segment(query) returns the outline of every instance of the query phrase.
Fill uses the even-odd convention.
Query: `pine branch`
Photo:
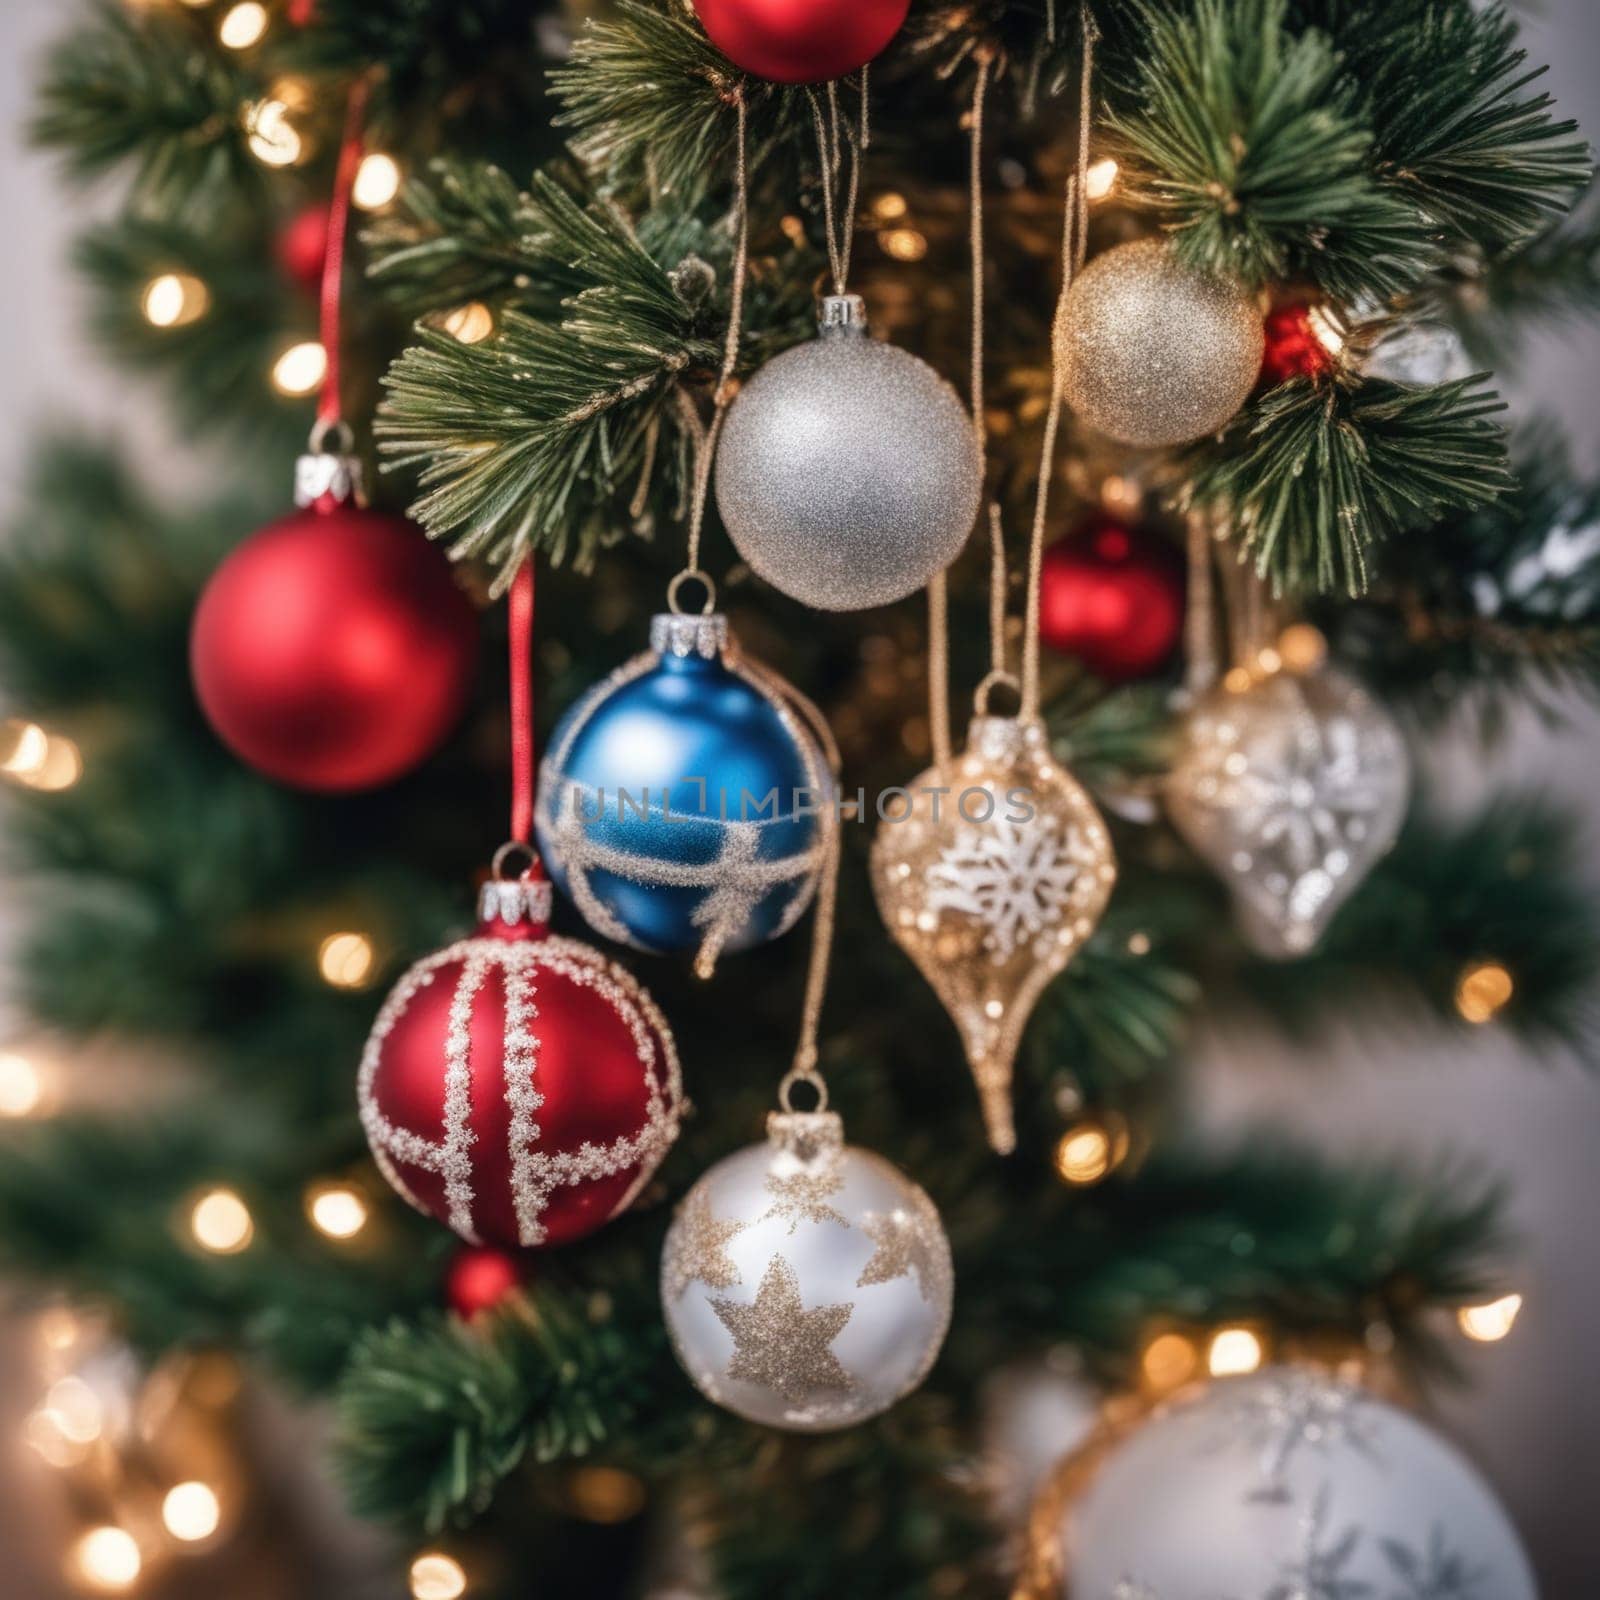
[[[1364,97],[1371,110],[1381,171],[1401,196],[1458,239],[1470,241],[1491,253],[1527,240],[1573,203],[1593,171],[1589,149],[1572,120],[1555,121],[1548,93],[1523,94],[1545,69],[1525,70],[1526,51],[1517,47],[1517,25],[1500,9],[1433,4],[1390,29],[1351,31],[1350,72],[1364,84]]]
[[[1278,593],[1362,593],[1370,583],[1373,554],[1398,532],[1451,508],[1469,509],[1489,504],[1512,487],[1500,431],[1490,419],[1505,408],[1478,378],[1424,388],[1373,380],[1354,385],[1296,380],[1264,391],[1248,406],[1220,442],[1198,445],[1187,458],[1182,503],[1217,507],[1230,517],[1241,554]]]
[[[1517,451],[1517,486],[1510,495],[1486,508],[1415,530],[1389,550],[1382,579],[1365,605],[1328,610],[1321,619],[1339,646],[1390,699],[1431,723],[1470,710],[1486,738],[1495,735],[1514,706],[1528,704],[1552,719],[1562,715],[1575,697],[1600,698],[1600,486],[1576,480],[1564,447],[1546,431],[1531,435]]]
[[[1338,299],[1391,295],[1422,277],[1435,253],[1414,207],[1381,186],[1373,167],[1371,130],[1357,108],[1356,93],[1328,39],[1314,31],[1295,36],[1286,31],[1286,0],[1198,0],[1190,13],[1141,5],[1148,40],[1134,74],[1106,121],[1134,165],[1128,179],[1130,198],[1157,208],[1170,222],[1177,248],[1196,267],[1259,287],[1309,275]]]
[[[30,135],[36,143],[61,151],[68,174],[80,181],[101,177],[129,163],[135,171],[131,197],[136,207],[170,215],[186,211],[203,212],[222,192],[259,195],[261,170],[249,159],[242,109],[256,88],[245,69],[216,50],[192,13],[176,8],[132,7],[109,0],[96,0],[90,23],[64,36],[47,58]]]
[[[574,130],[574,152],[615,190],[641,191],[688,209],[708,189],[726,190],[733,181],[737,97],[743,95],[747,105],[750,170],[760,170],[780,142],[810,128],[803,91],[744,76],[712,46],[701,28],[675,9],[625,0],[607,22],[588,20],[573,47],[571,64],[551,72],[551,88],[564,109],[556,125]]]

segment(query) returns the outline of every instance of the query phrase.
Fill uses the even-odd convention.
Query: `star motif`
[[[769,1173],[764,1185],[775,1201],[757,1221],[775,1217],[789,1222],[789,1235],[793,1235],[801,1221],[832,1222],[848,1227],[847,1219],[826,1202],[843,1187],[843,1178],[834,1162],[829,1162],[819,1170],[803,1169],[791,1174]]]
[[[779,1394],[786,1401],[795,1405],[820,1391],[850,1392],[856,1383],[829,1347],[848,1322],[855,1307],[850,1303],[803,1309],[798,1276],[782,1255],[773,1255],[752,1305],[742,1305],[723,1299],[713,1299],[710,1305],[734,1339],[735,1351],[727,1367],[727,1377],[756,1383]]]
[[[739,1270],[727,1253],[726,1245],[747,1226],[741,1222],[720,1221],[713,1215],[710,1196],[706,1190],[698,1188],[688,1196],[680,1210],[674,1230],[672,1252],[667,1264],[667,1297],[676,1300],[695,1280],[715,1289],[728,1289],[743,1282]]]
[[[914,1276],[922,1299],[931,1303],[948,1272],[948,1264],[941,1250],[936,1232],[928,1226],[928,1219],[918,1211],[898,1207],[889,1213],[867,1213],[860,1226],[875,1245],[875,1253],[866,1264],[857,1281],[857,1287],[866,1287],[889,1282],[907,1276]]]

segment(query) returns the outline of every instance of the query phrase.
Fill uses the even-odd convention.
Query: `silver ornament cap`
[[[921,588],[957,556],[976,519],[982,484],[980,451],[970,419],[954,388],[911,352],[868,337],[865,307],[858,295],[835,295],[822,301],[819,336],[772,359],[744,386],[727,414],[715,464],[718,512],[741,556],[772,586],[816,609],[842,611],[888,604]]]

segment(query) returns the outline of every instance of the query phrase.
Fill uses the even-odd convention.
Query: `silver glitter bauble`
[[[920,1384],[939,1353],[950,1319],[954,1280],[948,1243],[938,1213],[922,1189],[875,1153],[844,1145],[840,1119],[830,1112],[772,1114],[766,1142],[728,1156],[703,1176],[685,1198],[666,1237],[660,1278],[665,1318],[680,1362],[703,1395],[749,1420],[788,1430],[818,1432],[848,1426],[882,1412]]]
[[[1254,1376],[1220,1381],[1198,1397],[1170,1406],[1112,1450],[1070,1512],[1063,1530],[1063,1594],[1081,1600],[1537,1600],[1534,1578],[1515,1529],[1488,1486],[1460,1454],[1418,1419],[1356,1388],[1307,1371],[1271,1367]]]
[[[862,301],[854,295],[825,299],[819,337],[771,360],[743,388],[728,413],[716,459],[716,495],[721,518],[742,558],[774,587],[818,610],[852,610],[894,602],[924,586],[956,557],[972,528],[981,494],[982,462],[970,418],[952,387],[916,355],[868,337]]]
[[[1259,380],[1265,348],[1264,322],[1256,301],[1233,284],[1190,269],[1163,240],[1144,240],[1121,245],[1091,260],[1069,288],[1058,330],[1056,352],[1068,404],[1080,419],[1120,443],[1149,447],[1178,445],[1217,432],[1234,416]]]
[[[1222,685],[1195,704],[1185,721],[1180,749],[1166,784],[1167,807],[1177,829],[1228,884],[1238,909],[1241,931],[1260,954],[1276,960],[1302,956],[1313,948],[1335,913],[1393,844],[1402,825],[1410,790],[1410,761],[1403,738],[1391,716],[1354,682],[1335,670],[1322,666],[1302,674],[1285,669],[1235,690]]]

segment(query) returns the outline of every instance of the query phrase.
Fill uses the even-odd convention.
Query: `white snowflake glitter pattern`
[[[1269,1497],[1276,1496],[1295,1457],[1304,1451],[1325,1454],[1346,1445],[1377,1462],[1375,1434],[1369,1420],[1369,1398],[1357,1388],[1306,1372],[1292,1372],[1248,1385],[1218,1409],[1218,1449],[1242,1438],[1259,1453],[1260,1469]]]
[[[460,941],[415,963],[387,997],[367,1042],[358,1077],[359,1114],[378,1166],[402,1198],[424,1214],[429,1211],[403,1179],[404,1166],[440,1175],[444,1180],[450,1228],[469,1243],[482,1243],[472,1220],[476,1197],[472,1156],[470,1030],[473,1005],[490,970],[501,969],[505,986],[504,1091],[511,1115],[508,1131],[512,1194],[521,1245],[531,1247],[545,1242],[542,1214],[554,1190],[638,1168],[637,1176],[611,1213],[626,1211],[677,1136],[682,1098],[681,1070],[669,1026],[648,995],[625,971],[582,942],[550,937],[526,942],[481,937]],[[544,1100],[537,1087],[536,980],[542,970],[556,973],[606,998],[630,1031],[648,1096],[643,1124],[637,1133],[603,1144],[586,1143],[571,1151],[540,1151],[537,1113]],[[390,1122],[378,1105],[377,1088],[385,1041],[418,993],[454,964],[461,966],[447,1019],[441,1136],[437,1142]]]
[[[1055,817],[1039,815],[1023,823],[1002,816],[982,825],[965,826],[926,871],[929,911],[953,911],[977,918],[985,927],[983,943],[995,965],[1005,964],[1029,939],[1056,926],[1068,912],[1079,876],[1086,863],[1085,855]]]
[[[1296,1556],[1288,1565],[1281,1580],[1271,1586],[1262,1600],[1368,1600],[1374,1592],[1368,1583],[1351,1575],[1349,1567],[1361,1544],[1361,1531],[1351,1526],[1336,1534],[1329,1534],[1329,1492],[1327,1488],[1320,1490],[1311,1507],[1301,1518],[1301,1546]]]
[[[1487,1600],[1487,1574],[1481,1569],[1470,1566],[1464,1556],[1450,1548],[1442,1529],[1435,1527],[1425,1548],[1417,1549],[1398,1539],[1382,1538],[1378,1541],[1385,1560],[1402,1587],[1385,1600]]]

